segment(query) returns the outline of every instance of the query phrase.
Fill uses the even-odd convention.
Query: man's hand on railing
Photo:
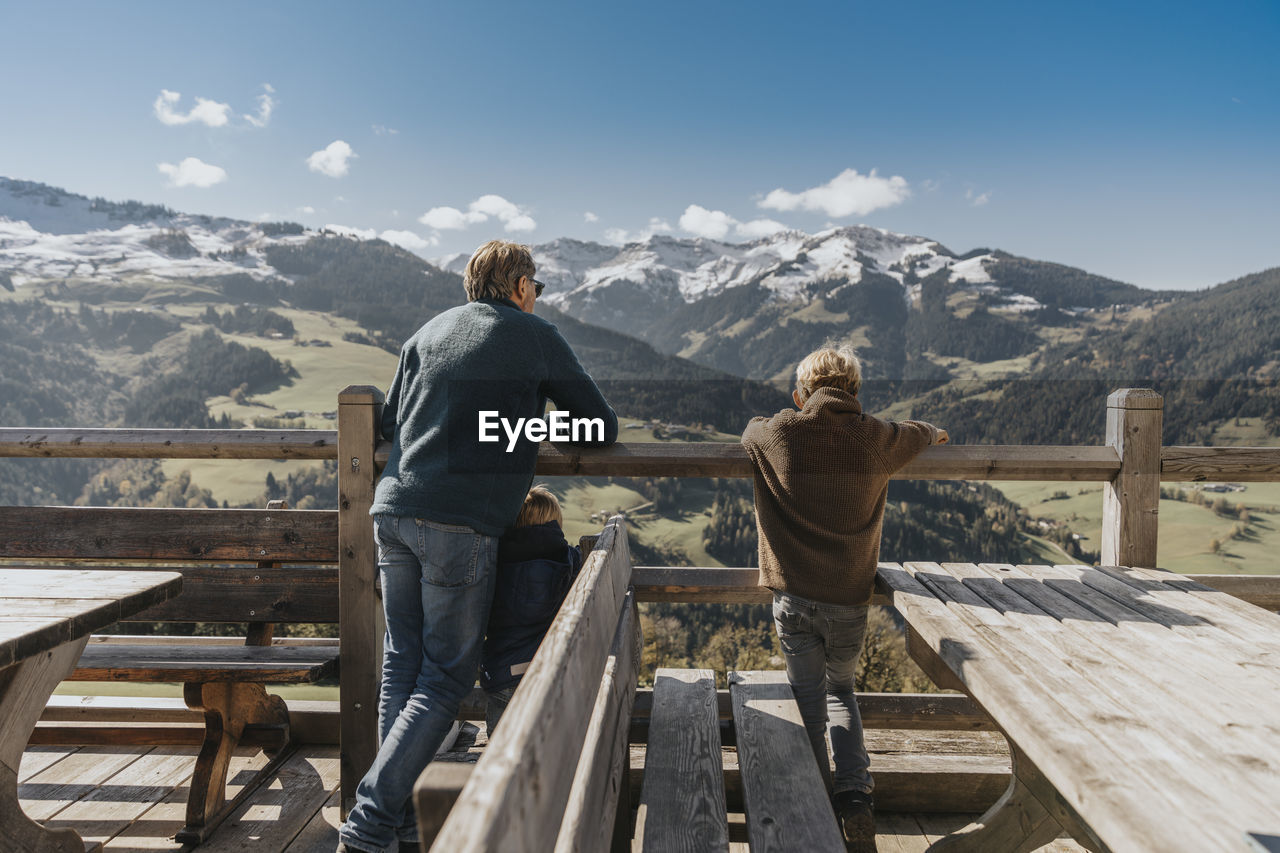
[[[946,429],[937,428],[936,444],[941,445],[949,442],[949,434]]]

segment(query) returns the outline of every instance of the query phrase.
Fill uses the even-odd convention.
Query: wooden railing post
[[[354,804],[355,788],[377,754],[378,742],[377,719],[381,664],[380,607],[375,588],[376,558],[370,509],[378,476],[374,460],[383,395],[376,387],[352,385],[340,392],[338,400],[339,584],[341,808],[343,818]]]
[[[1156,568],[1157,553],[1163,402],[1161,394],[1151,389],[1118,389],[1108,396],[1105,444],[1115,449],[1120,459],[1121,467],[1114,480],[1105,485],[1101,537],[1101,564]]]

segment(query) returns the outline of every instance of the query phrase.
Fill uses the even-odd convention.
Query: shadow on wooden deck
[[[22,804],[29,816],[50,826],[75,828],[87,842],[102,842],[106,853],[176,852],[190,849],[173,841],[173,835],[181,826],[196,749],[170,746],[67,747],[36,746],[26,751],[19,775]],[[286,763],[268,785],[264,785],[196,851],[266,851],[270,853],[332,853],[336,845],[339,820],[339,758],[336,746],[304,746]],[[976,815],[893,812],[878,815],[878,849],[884,853],[923,853],[932,842],[971,821]],[[484,732],[469,725],[446,760],[474,761],[486,743]],[[232,764],[230,796],[267,760],[261,753],[246,749]],[[1072,842],[1061,840],[1040,850],[1064,853],[1083,850]],[[730,815],[739,826],[730,836],[743,837],[742,815]],[[746,852],[747,844],[736,841],[730,850]]]

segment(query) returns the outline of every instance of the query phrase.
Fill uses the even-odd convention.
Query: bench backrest
[[[615,517],[605,528],[585,563],[490,742],[436,839],[436,848],[454,851],[544,851],[554,849],[602,849],[608,846],[628,762],[628,729],[635,693],[640,653],[639,623],[630,582],[631,564],[624,522]]]
[[[116,568],[129,563],[132,568],[180,571],[184,577],[182,594],[172,600],[134,615],[130,621],[264,622],[338,622],[338,514],[333,511],[299,510],[179,509],[75,507],[24,507],[0,506],[0,561],[50,561],[84,563],[83,568]]]

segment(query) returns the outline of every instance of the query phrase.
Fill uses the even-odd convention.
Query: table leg
[[[71,829],[49,830],[27,817],[21,808],[17,790],[18,771],[24,750],[37,721],[55,687],[70,673],[88,641],[85,637],[0,670],[0,849],[40,853],[85,853],[85,846],[77,832]]]
[[[1023,781],[1020,772],[1035,772],[1028,767],[1020,767],[1019,754],[1017,749],[1012,751],[1013,774],[1007,790],[977,821],[941,839],[928,848],[930,853],[966,853],[970,851],[1000,851],[1004,853],[1025,853],[1050,843],[1062,833],[1062,827]]]

